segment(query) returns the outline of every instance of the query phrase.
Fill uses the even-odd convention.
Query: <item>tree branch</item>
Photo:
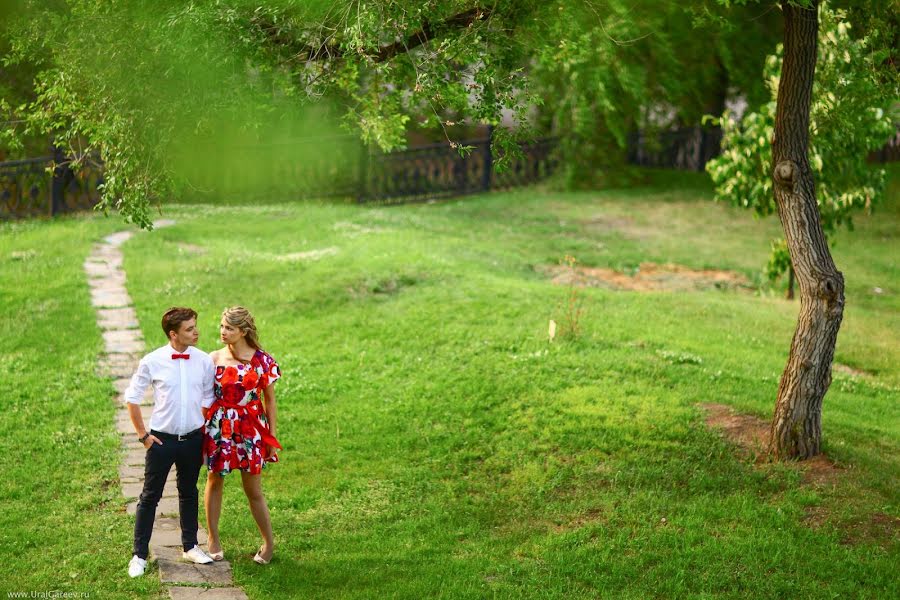
[[[414,48],[425,44],[436,37],[439,31],[443,29],[464,29],[479,21],[489,18],[491,13],[490,9],[484,9],[476,7],[457,14],[442,22],[436,27],[428,21],[424,22],[421,29],[407,37],[406,41],[400,41],[382,48],[375,56],[375,62],[384,62],[399,54],[408,52]]]
[[[449,29],[464,29],[480,21],[486,20],[491,14],[491,9],[475,7],[452,16],[442,22],[434,24],[426,20],[422,25],[421,29],[411,34],[407,38],[380,48],[372,57],[373,62],[385,62],[398,55],[405,53],[438,37],[440,32]],[[336,45],[325,42],[318,45],[298,44],[296,39],[287,35],[274,23],[258,20],[257,24],[271,44],[287,48],[296,56],[307,62],[339,59],[344,57],[345,51]]]

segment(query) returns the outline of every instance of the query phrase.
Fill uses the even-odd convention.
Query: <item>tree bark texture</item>
[[[822,402],[831,382],[831,367],[844,304],[844,281],[833,260],[822,228],[816,200],[814,182],[808,159],[810,105],[816,63],[818,19],[816,0],[805,8],[782,2],[785,21],[784,56],[778,92],[773,151],[774,193],[799,290],[800,310],[787,364],[780,381],[771,432],[770,451],[778,459],[804,459],[819,454],[821,446],[821,418]]]

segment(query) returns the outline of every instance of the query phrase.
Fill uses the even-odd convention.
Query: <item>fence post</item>
[[[369,161],[370,162],[368,146],[364,142],[361,147],[361,151],[359,155],[358,175],[357,186],[357,203],[364,203],[368,198]]]
[[[491,186],[492,172],[492,142],[494,125],[488,125],[488,131],[487,142],[484,151],[484,169],[482,179],[482,187],[483,191],[489,191]]]
[[[51,198],[50,215],[51,217],[62,212],[65,202],[64,196],[65,192],[66,176],[69,167],[63,165],[65,157],[61,149],[54,144],[52,145],[53,167],[51,186]]]

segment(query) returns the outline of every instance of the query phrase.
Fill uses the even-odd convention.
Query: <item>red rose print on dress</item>
[[[229,366],[224,371],[219,381],[223,387],[227,385],[232,384],[236,382],[238,378],[238,372],[235,367]]]
[[[243,389],[249,391],[255,389],[256,386],[259,380],[259,374],[254,370],[248,370],[243,377],[242,383]]]
[[[237,383],[227,384],[222,386],[223,394],[222,399],[229,404],[234,404],[238,403],[243,399],[244,391],[241,385]]]

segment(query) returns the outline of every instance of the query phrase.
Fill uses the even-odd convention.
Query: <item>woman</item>
[[[246,308],[236,306],[223,311],[219,334],[225,347],[210,354],[216,368],[214,383],[215,402],[208,410],[204,436],[204,451],[209,471],[205,493],[209,554],[216,561],[224,560],[218,527],[221,510],[224,478],[232,470],[239,469],[250,508],[263,539],[263,544],[253,559],[260,564],[268,564],[274,552],[274,542],[269,511],[261,487],[261,471],[268,462],[277,462],[276,449],[282,448],[275,437],[277,414],[273,383],[280,377],[279,367],[272,357],[261,349],[253,317]]]

